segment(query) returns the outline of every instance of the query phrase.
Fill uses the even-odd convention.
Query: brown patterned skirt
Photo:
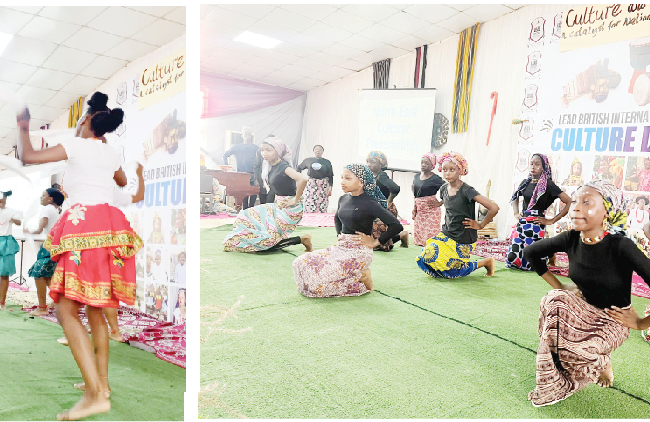
[[[387,230],[387,225],[380,220],[376,218],[373,224],[372,235],[375,239],[379,239],[382,233]],[[398,219],[398,212],[396,207],[394,203],[393,203],[387,207],[387,210],[393,214]]]
[[[308,297],[361,296],[369,291],[360,280],[362,273],[372,263],[373,251],[369,248],[357,241],[353,240],[353,235],[340,233],[337,244],[326,249],[315,251],[301,255],[293,261],[293,268],[296,284],[300,293]]]
[[[608,316],[602,309],[590,305],[580,296],[568,291],[555,289],[546,294],[542,300],[540,307],[539,330],[540,342],[536,362],[536,387],[527,397],[536,407],[554,404],[568,397],[591,383],[595,383],[610,362],[610,354],[629,337],[629,329]]]

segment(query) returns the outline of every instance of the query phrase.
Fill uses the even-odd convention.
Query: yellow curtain
[[[466,131],[469,117],[469,108],[471,92],[473,71],[474,69],[477,41],[479,30],[481,24],[479,23],[465,30],[460,34],[457,54],[456,67],[456,78],[454,87],[454,91],[452,113],[452,133],[458,133]]]
[[[83,103],[84,97],[80,97],[71,107],[69,111],[69,115],[68,128],[72,128],[76,127],[77,122],[80,118],[83,110]]]

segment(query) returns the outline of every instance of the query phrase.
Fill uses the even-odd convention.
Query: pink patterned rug
[[[472,254],[483,257],[492,257],[501,262],[505,262],[505,258],[510,245],[510,240],[493,242],[487,241],[479,241]],[[637,297],[650,298],[650,289],[646,284],[635,272],[632,279],[632,289],[631,293]],[[549,267],[550,271],[555,274],[568,277],[569,264],[567,255],[563,253],[556,254],[556,262],[559,266]]]
[[[132,308],[122,306],[118,310],[118,323],[123,339],[127,343],[134,340],[154,349],[157,357],[186,369],[186,347],[185,324],[175,326],[168,322],[163,322]],[[40,317],[51,322],[58,324],[54,310],[50,309],[49,313]],[[88,323],[84,307],[80,307],[79,315],[84,325],[88,327]],[[22,308],[28,312],[34,310],[36,306]]]

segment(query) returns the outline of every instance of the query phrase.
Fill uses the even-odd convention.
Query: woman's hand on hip
[[[356,241],[362,244],[371,249],[373,249],[378,246],[380,245],[379,241],[372,236],[361,232],[356,231],[356,236],[355,234],[352,238]]]
[[[642,320],[636,311],[633,306],[625,309],[619,308],[615,306],[611,306],[613,307],[605,309],[605,312],[616,321],[629,328],[637,330],[641,330],[642,329],[639,324]]]

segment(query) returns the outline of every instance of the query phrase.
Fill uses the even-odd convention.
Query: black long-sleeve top
[[[387,230],[381,234],[379,241],[383,244],[403,230],[403,227],[397,218],[383,207],[374,199],[364,192],[358,196],[353,196],[350,194],[345,194],[339,198],[339,202],[337,211],[335,215],[335,225],[337,234],[356,234],[356,232],[361,232],[368,235],[372,234],[373,221],[378,218],[388,226]]]
[[[302,163],[298,165],[296,169],[298,172],[302,172],[303,170],[308,169],[308,177],[315,179],[322,179],[327,178],[331,187],[333,184],[333,171],[332,166],[330,161],[324,158],[309,157],[305,159]]]
[[[590,304],[602,309],[614,306],[622,308],[631,305],[631,288],[633,271],[643,278],[646,284],[650,284],[650,260],[638,248],[632,240],[620,235],[608,235],[598,243],[590,245],[583,243],[580,237],[580,232],[571,230],[548,239],[543,239],[524,248],[524,256],[530,263],[532,267],[540,276],[548,271],[547,265],[542,259],[558,252],[566,252],[570,261],[569,276],[581,291],[586,301]]]
[[[385,197],[388,198],[391,193],[397,196],[400,191],[400,187],[392,180],[388,176],[384,170],[376,177],[376,183],[379,188]]]

